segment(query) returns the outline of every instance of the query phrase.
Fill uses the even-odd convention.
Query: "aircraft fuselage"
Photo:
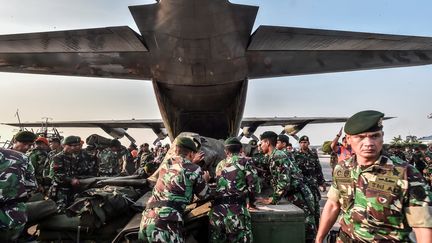
[[[151,56],[150,71],[152,76],[154,89],[165,125],[171,139],[183,131],[195,132],[207,137],[222,138],[237,135],[243,113],[247,90],[247,69],[246,50],[258,7],[232,4],[224,0],[192,0],[184,1],[164,0],[157,4],[129,7],[136,22]]]

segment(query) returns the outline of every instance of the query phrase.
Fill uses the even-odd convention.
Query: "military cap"
[[[251,140],[250,140],[248,144],[252,146],[253,147],[257,147],[258,146],[258,142],[254,139],[253,139]]]
[[[34,141],[37,142],[41,142],[47,145],[48,147],[49,145],[49,144],[48,140],[44,137],[39,137]]]
[[[49,142],[54,142],[61,143],[61,142],[60,138],[56,137],[53,137],[49,139]]]
[[[288,144],[289,142],[289,137],[287,135],[281,134],[282,135],[278,135],[277,140],[278,141],[284,142],[284,143]]]
[[[241,142],[235,137],[231,137],[227,139],[226,139],[224,143],[225,148],[226,147],[231,146],[242,146]]]
[[[121,146],[121,142],[117,139],[112,139],[110,143],[110,147],[120,147]]]
[[[19,131],[14,137],[15,140],[19,142],[25,142],[23,143],[29,142],[33,143],[37,137],[33,132],[27,131]]]
[[[187,137],[178,137],[176,140],[176,145],[182,147],[192,150],[193,152],[197,152],[198,150],[196,145],[192,139]]]
[[[309,142],[309,137],[305,135],[304,135],[300,137],[298,141],[299,142],[304,142],[302,141]]]
[[[266,139],[270,138],[277,139],[277,135],[278,136],[275,132],[269,131],[268,131],[264,132],[264,133],[260,135],[260,140]]]
[[[382,124],[384,114],[378,111],[370,110],[365,110],[367,111],[362,111],[355,114],[348,119],[345,125],[344,130],[346,134],[352,135],[356,135],[362,133],[369,132],[373,132],[382,130],[383,125]]]
[[[80,144],[81,142],[81,138],[77,136],[69,136],[65,138],[64,139],[63,144],[68,145],[76,144]]]

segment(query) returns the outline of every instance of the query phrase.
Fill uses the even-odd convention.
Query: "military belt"
[[[232,204],[245,205],[246,203],[246,201],[244,197],[240,197],[236,195],[231,195],[233,196],[227,196],[215,198],[212,202],[213,205],[228,204]]]
[[[155,202],[151,202],[147,203],[146,208],[146,209],[150,209],[164,207],[169,207],[174,209],[180,213],[183,214],[184,210],[184,206],[185,204],[184,202],[172,201],[153,201]]]
[[[341,230],[339,232],[339,239],[344,243],[361,243],[361,241],[351,238],[348,234]]]

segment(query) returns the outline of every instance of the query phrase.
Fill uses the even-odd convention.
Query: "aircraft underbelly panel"
[[[247,80],[223,85],[202,86],[194,87],[193,92],[191,92],[190,86],[168,85],[163,83],[153,82],[158,103],[161,111],[165,126],[171,138],[173,138],[182,132],[188,131],[198,133],[205,136],[224,139],[230,136],[234,136],[239,128],[244,107],[244,103],[246,96]]]

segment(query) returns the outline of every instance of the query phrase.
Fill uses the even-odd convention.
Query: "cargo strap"
[[[169,207],[174,209],[180,213],[183,214],[184,210],[184,206],[185,204],[184,202],[172,201],[153,201],[155,202],[151,202],[147,203],[146,208],[146,209],[150,209],[164,207]]]
[[[246,201],[244,197],[240,197],[237,195],[233,195],[231,196],[219,197],[214,199],[212,203],[213,205],[228,204],[232,204],[245,205],[246,203]]]

